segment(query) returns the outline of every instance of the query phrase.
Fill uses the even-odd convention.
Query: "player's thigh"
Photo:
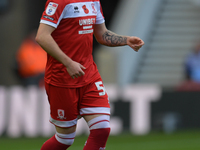
[[[110,107],[108,95],[106,91],[101,78],[100,78],[95,81],[84,87],[84,93],[81,100],[79,105],[80,113],[81,116],[92,115],[102,115],[100,114],[106,115],[110,115]]]
[[[74,133],[76,130],[76,125],[68,128],[63,128],[55,126],[57,132],[63,134],[67,134]]]
[[[96,114],[92,115],[84,115],[83,118],[84,118],[86,122],[88,122],[93,119],[97,117],[104,115],[102,114]]]
[[[75,89],[73,89],[58,87],[47,84],[45,84],[45,87],[47,92],[48,98],[50,105],[50,122],[54,124],[56,126],[62,128],[70,128],[76,125],[77,124],[78,108],[78,102],[79,98],[77,94],[77,90]]]

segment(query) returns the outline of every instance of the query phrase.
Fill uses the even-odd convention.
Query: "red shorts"
[[[50,122],[57,126],[62,127],[69,127],[73,126],[77,124],[77,120],[78,115],[82,115],[80,116],[86,115],[99,114],[103,114],[110,115],[110,110],[109,99],[104,87],[101,77],[99,79],[83,87],[77,88],[67,88],[54,86],[49,84],[45,83],[46,93],[47,91],[48,98],[50,105],[50,111],[51,113]]]

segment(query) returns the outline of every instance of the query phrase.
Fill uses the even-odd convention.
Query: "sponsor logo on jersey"
[[[79,25],[81,26],[86,25],[90,25],[95,24],[95,20],[96,22],[95,18],[90,18],[88,19],[83,19],[79,20]]]
[[[55,19],[53,18],[45,15],[42,17],[53,21]]]
[[[58,109],[58,117],[56,118],[63,119],[67,119],[63,116],[65,116],[65,114],[64,110],[60,109]]]
[[[82,7],[85,13],[88,14],[89,13],[89,9],[85,6],[87,5],[83,5]]]
[[[46,14],[50,16],[54,14],[55,14],[56,10],[57,10],[58,4],[51,2],[50,2],[47,7],[46,10]]]
[[[93,33],[93,29],[89,30],[84,30],[77,32],[80,34],[88,34]]]
[[[74,9],[74,13],[80,13],[78,6],[75,6]]]
[[[93,9],[92,13],[97,14],[97,9],[96,11],[95,4],[93,2],[91,5],[92,7],[92,11]]]
[[[91,25],[95,24],[96,20],[95,18],[91,18],[87,19],[81,19],[79,20],[79,24],[81,27],[82,25],[84,30],[79,31],[78,33],[81,34],[88,34],[93,33],[93,29],[92,28],[93,26]]]

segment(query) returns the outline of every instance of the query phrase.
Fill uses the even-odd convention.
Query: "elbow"
[[[97,40],[98,43],[102,45],[104,45],[103,41],[101,40]]]
[[[45,38],[44,39],[44,34],[38,33],[37,32],[35,39],[35,40],[39,45],[43,45],[41,44],[43,43]]]
[[[39,45],[41,42],[41,36],[37,34],[35,38],[35,40]]]
[[[105,41],[102,39],[97,39],[96,37],[97,42],[102,45],[107,45]]]

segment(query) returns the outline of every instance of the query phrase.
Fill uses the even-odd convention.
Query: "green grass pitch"
[[[141,136],[137,136],[129,134],[125,134],[125,133],[118,136],[110,136],[107,143],[106,150],[160,150],[200,150],[200,130],[197,130],[193,131],[179,131],[172,134],[167,134],[155,132],[147,135]],[[0,137],[0,150],[40,150],[40,148],[43,143],[48,138],[19,138],[13,139],[4,137]],[[77,138],[76,136],[74,143],[69,149],[70,150],[81,150],[87,138],[86,136],[78,136]]]

